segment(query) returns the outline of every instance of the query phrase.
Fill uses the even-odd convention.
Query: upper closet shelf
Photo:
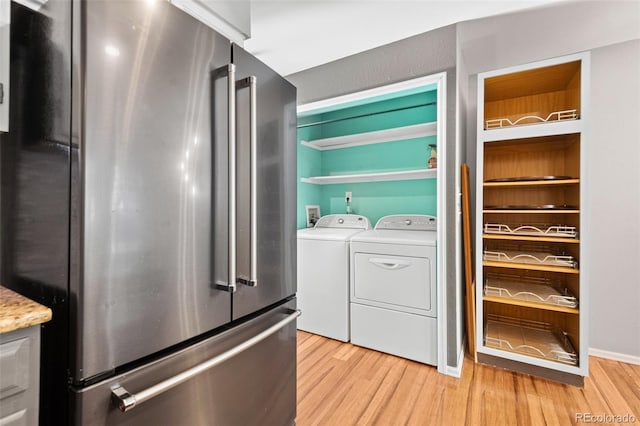
[[[437,134],[437,122],[419,124],[382,130],[328,138],[320,139],[309,141],[302,140],[301,144],[305,146],[319,150],[331,150],[363,145],[373,144],[410,139],[435,135]]]
[[[437,173],[437,169],[420,169],[416,170],[410,170],[391,172],[367,173],[362,174],[340,175],[324,176],[301,178],[301,182],[313,184],[328,184],[351,183],[386,181],[403,180],[424,179],[435,178]]]

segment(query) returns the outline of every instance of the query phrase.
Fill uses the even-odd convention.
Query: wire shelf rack
[[[567,333],[548,323],[523,319],[518,319],[496,315],[488,314],[485,324],[485,333],[484,340],[487,347],[498,349],[571,365],[578,365],[578,356],[569,339]]]
[[[563,286],[561,280],[554,280],[544,277],[526,277],[515,275],[487,274],[484,287],[484,295],[529,302],[534,302],[549,305],[570,308],[577,308],[578,304],[578,300],[567,288]]]
[[[525,125],[545,123],[551,121],[558,121],[575,120],[579,118],[576,108],[571,110],[567,110],[551,112],[547,117],[542,117],[535,115],[529,115],[523,116],[513,121],[508,118],[502,118],[486,120],[485,125],[485,129],[487,130],[499,128],[510,127]]]
[[[493,261],[511,263],[542,265],[553,266],[563,266],[577,269],[577,263],[572,255],[557,255],[550,253],[538,252],[534,253],[515,251],[498,251],[484,250],[484,261]]]
[[[545,224],[507,224],[485,223],[484,228],[484,233],[489,234],[512,235],[550,237],[554,237],[577,238],[578,234],[576,226]]]

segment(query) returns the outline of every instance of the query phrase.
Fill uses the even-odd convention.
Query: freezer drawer
[[[76,425],[239,425],[269,425],[280,426],[293,424],[296,413],[296,324],[293,320],[265,339],[214,367],[166,391],[139,403],[128,412],[121,412],[115,399],[112,395],[112,389],[119,387],[136,396],[141,396],[149,388],[235,348],[253,337],[284,320],[294,317],[295,299],[254,319],[157,361],[84,389],[72,389],[71,396]]]
[[[428,364],[437,365],[437,322],[434,318],[352,303],[351,308],[351,340],[353,344],[369,348]]]
[[[354,261],[353,300],[368,304],[372,302],[378,306],[394,309],[399,309],[414,313],[435,315],[435,280],[432,274],[432,270],[435,266],[430,257],[420,257],[400,256],[377,253],[354,253]]]

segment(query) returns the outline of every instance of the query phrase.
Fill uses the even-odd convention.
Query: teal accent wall
[[[329,214],[346,213],[345,192],[352,191],[352,213],[361,214],[369,218],[373,226],[383,216],[394,214],[425,214],[436,215],[436,179],[419,179],[406,181],[392,181],[322,185],[320,206],[322,214]]]
[[[431,87],[408,90],[402,95],[378,97],[366,103],[361,102],[332,111],[324,111],[299,117],[299,125],[373,113],[379,114],[299,128],[298,139],[298,229],[306,227],[305,205],[320,205],[321,215],[346,213],[345,191],[352,192],[352,212],[368,217],[374,224],[382,216],[393,214],[425,214],[436,215],[436,179],[426,179],[321,185],[303,183],[299,180],[304,177],[398,171],[426,168],[430,152],[429,144],[436,144],[436,136],[423,137],[385,143],[372,144],[332,150],[321,151],[301,145],[301,141],[360,133],[436,121],[436,91]],[[434,105],[417,106],[430,103]]]
[[[321,175],[322,171],[322,152],[305,146],[301,145],[301,140],[317,138],[321,129],[316,126],[298,129],[297,166],[297,229],[306,228],[306,216],[305,205],[320,205],[322,198],[322,186],[318,185],[300,182],[302,177],[315,176]],[[321,208],[321,213],[324,214],[324,209]]]

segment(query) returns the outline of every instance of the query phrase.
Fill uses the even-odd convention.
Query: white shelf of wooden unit
[[[371,144],[382,143],[423,137],[432,136],[437,134],[437,122],[425,123],[382,130],[328,138],[321,139],[317,139],[309,141],[302,140],[301,144],[308,147],[319,150],[331,150]]]
[[[427,179],[436,178],[437,173],[437,169],[419,169],[417,170],[411,170],[388,172],[369,173],[341,175],[321,176],[301,178],[301,182],[305,183],[325,185],[326,184],[352,183],[371,182],[385,181],[406,180]]]
[[[583,121],[579,119],[576,120],[556,121],[529,125],[515,126],[482,130],[483,133],[482,138],[484,142],[518,139],[577,133],[583,132]]]

